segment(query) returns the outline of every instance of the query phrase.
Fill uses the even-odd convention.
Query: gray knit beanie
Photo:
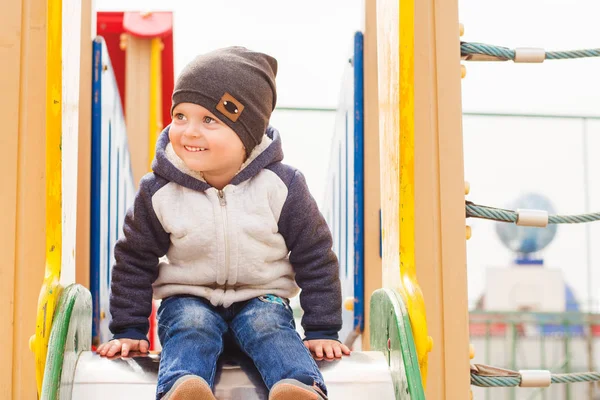
[[[177,80],[172,97],[171,114],[175,106],[181,103],[192,103],[205,107],[231,128],[240,138],[245,147],[248,156],[254,147],[260,143],[268,125],[271,114],[276,104],[276,88],[275,79],[277,71],[277,60],[271,56],[241,47],[227,47],[198,56],[184,68]]]

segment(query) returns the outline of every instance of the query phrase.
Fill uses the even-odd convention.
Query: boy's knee
[[[293,316],[285,300],[278,301],[270,299],[262,299],[262,297],[255,299],[250,309],[245,316],[252,327],[254,332],[261,334],[267,334],[285,329],[290,329],[295,330]]]
[[[191,297],[178,297],[173,299],[167,299],[168,302],[159,314],[159,324],[163,326],[167,326],[171,327],[176,326],[181,329],[191,329],[215,325],[216,315],[202,299]]]

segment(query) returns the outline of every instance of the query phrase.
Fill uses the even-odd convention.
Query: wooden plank
[[[16,235],[16,208],[18,185],[18,159],[20,92],[21,68],[21,47],[24,34],[22,24],[22,16],[23,0],[17,0],[4,3],[0,15],[0,58],[3,62],[0,77],[0,89],[2,93],[0,100],[0,118],[4,124],[3,130],[0,134],[0,168],[6,173],[3,180],[3,194],[0,198],[0,206],[3,211],[3,227],[0,231],[0,253],[4,259],[0,267],[0,320],[4,322],[0,326],[0,340],[5,350],[0,365],[0,391],[7,399],[12,399],[13,393],[12,389],[14,352],[9,350],[13,348],[14,324],[14,290],[16,259],[15,249],[17,240]]]
[[[442,285],[439,278],[440,252],[440,239],[436,231],[439,227],[439,215],[435,211],[439,206],[439,160],[438,162],[439,150],[436,145],[434,132],[437,126],[436,116],[428,116],[430,112],[427,105],[431,102],[431,79],[435,70],[434,39],[431,33],[433,21],[430,12],[430,1],[416,2],[415,9],[416,28],[415,47],[422,49],[415,56],[416,71],[415,78],[415,128],[419,133],[415,138],[415,152],[419,152],[415,159],[415,172],[417,184],[415,188],[415,196],[420,199],[415,206],[415,212],[419,221],[415,228],[415,249],[419,265],[417,274],[422,284],[428,316],[429,332],[433,339],[433,348],[429,358],[428,372],[430,376],[426,389],[428,398],[444,400],[445,384],[443,377],[443,329],[441,325],[442,309]]]
[[[35,325],[39,284],[43,281],[45,256],[45,202],[39,200],[45,198],[45,119],[38,116],[45,114],[46,71],[46,0],[27,0],[23,10],[23,31],[27,33],[27,40],[22,43],[20,112],[19,119],[19,189],[17,203],[17,213],[15,287],[15,315],[19,316],[15,321],[14,330],[13,399],[35,399],[37,394],[35,384],[35,362],[33,353],[29,350],[29,340]]]
[[[78,166],[77,189],[77,227],[76,258],[75,265],[76,269],[75,282],[89,288],[90,276],[90,242],[91,162],[91,108],[92,96],[91,92],[92,72],[92,41],[95,36],[96,27],[92,22],[92,0],[82,0],[81,7],[81,40],[79,102]]]
[[[427,399],[469,398],[468,318],[464,202],[464,180],[462,143],[460,79],[458,9],[457,0],[425,0],[415,2],[415,47],[421,49],[415,56],[415,130],[419,133],[415,138],[415,197],[419,199],[415,207],[415,217],[418,222],[415,226],[417,271],[425,296],[430,334],[434,339],[433,351],[430,356],[430,382],[427,386]]]
[[[378,88],[380,150],[381,177],[382,233],[382,279],[385,287],[394,288],[400,287],[400,276],[399,272],[400,258],[398,220],[399,222],[399,156],[400,138],[398,134],[400,125],[399,120],[398,105],[400,101],[399,85],[398,26],[398,0],[383,0],[377,2],[377,49],[379,82]]]
[[[364,160],[365,185],[364,192],[364,239],[365,243],[364,264],[365,271],[364,276],[365,324],[362,339],[362,349],[367,351],[370,347],[370,298],[374,291],[382,287],[382,269],[380,241],[381,237],[380,216],[381,205],[380,184],[379,135],[379,109],[378,105],[377,50],[376,0],[366,0],[365,5],[364,62]]]
[[[436,52],[436,73],[437,95],[438,123],[437,127],[439,155],[440,207],[439,211],[441,247],[441,279],[443,286],[442,298],[443,312],[442,316],[444,335],[444,355],[446,390],[446,398],[469,398],[470,392],[468,314],[468,295],[464,203],[464,169],[462,123],[461,77],[460,64],[457,54],[460,50],[458,12],[458,0],[433,0],[434,9]]]
[[[129,140],[129,148],[136,189],[141,179],[148,171],[149,139],[148,141],[149,123],[150,73],[151,40],[128,36],[127,40],[125,73],[126,77],[126,89],[125,110],[127,131]]]
[[[78,142],[79,132],[79,103],[81,60],[81,27],[82,13],[80,0],[62,0],[62,111],[61,115],[62,123],[61,141],[62,173],[62,205],[61,214],[63,222],[62,231],[62,252],[60,282],[64,286],[75,282],[76,233],[77,209]],[[87,80],[86,86],[91,86],[91,80]]]

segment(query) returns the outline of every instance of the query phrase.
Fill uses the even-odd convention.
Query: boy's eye
[[[181,113],[176,113],[174,117],[176,118],[174,119],[181,120],[185,120],[185,116]]]
[[[203,118],[203,122],[209,124],[213,122],[216,122],[216,120],[211,117],[207,116],[206,116],[204,117]]]

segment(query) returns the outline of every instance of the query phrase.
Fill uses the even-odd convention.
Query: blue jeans
[[[281,379],[296,379],[306,384],[317,384],[322,390],[326,391],[323,379],[315,361],[296,330],[292,311],[287,300],[274,296],[268,295],[234,304],[227,308],[212,306],[208,300],[191,296],[174,296],[163,300],[158,311],[158,333],[162,348],[158,377],[157,399],[161,398],[170,389],[177,379],[185,375],[195,375],[203,378],[214,389],[219,357],[221,356],[228,338],[244,353],[252,360],[268,390]]]

